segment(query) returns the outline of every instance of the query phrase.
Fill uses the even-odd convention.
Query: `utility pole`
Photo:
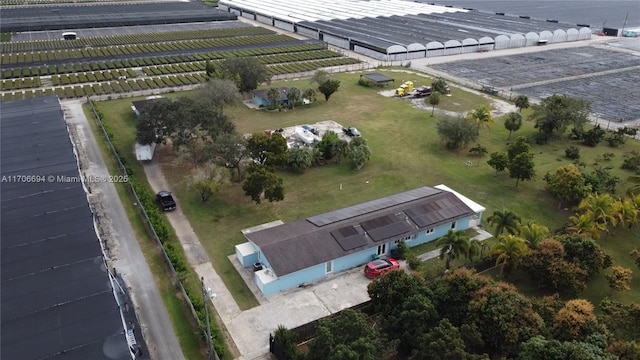
[[[209,349],[209,357],[212,359],[217,359],[217,355],[215,352],[212,341],[210,323],[208,308],[207,304],[209,300],[208,292],[206,287],[204,283],[204,277],[201,277],[203,296],[203,302],[205,313],[206,321],[206,325],[207,341]]]

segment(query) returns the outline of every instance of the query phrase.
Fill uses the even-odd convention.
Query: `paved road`
[[[106,239],[110,263],[124,279],[129,288],[142,329],[152,359],[180,360],[185,359],[161,297],[151,272],[142,253],[131,226],[113,183],[100,182],[90,184],[90,200],[100,220],[101,236]],[[65,100],[61,102],[73,141],[77,149],[83,175],[87,178],[108,177],[109,173],[90,128],[89,123],[82,109],[83,100]]]

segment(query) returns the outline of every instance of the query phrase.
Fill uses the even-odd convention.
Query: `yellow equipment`
[[[414,89],[414,85],[412,81],[405,81],[400,87],[396,89],[396,96],[405,96],[410,94]]]

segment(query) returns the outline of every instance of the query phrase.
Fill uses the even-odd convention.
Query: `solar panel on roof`
[[[411,228],[406,222],[402,221],[395,216],[391,215],[388,215],[363,222],[361,225],[367,232],[367,233],[374,241],[378,241],[391,238],[398,235],[409,232]]]
[[[459,200],[452,194],[446,194],[448,195],[433,202],[408,209],[404,211],[411,219],[417,225],[422,228],[439,223],[446,220],[453,219],[461,215],[467,214],[470,210],[464,203]]]
[[[331,234],[345,252],[346,251],[350,250],[366,245],[367,241],[353,226],[348,226],[332,231],[331,230]]]
[[[382,198],[345,208],[307,218],[308,221],[317,226],[322,226],[380,210],[426,197],[443,192],[441,190],[429,187],[420,188]]]

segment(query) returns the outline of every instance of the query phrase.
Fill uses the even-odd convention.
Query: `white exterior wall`
[[[255,14],[244,11],[242,13],[242,17],[247,18],[253,20],[255,20]]]
[[[511,48],[524,47],[526,44],[526,40],[524,36],[520,34],[515,34],[511,36],[510,41],[510,46]]]
[[[525,35],[525,37],[526,41],[525,46],[535,46],[537,45],[539,40],[539,36],[537,33],[533,32],[530,32]]]
[[[592,34],[590,29],[586,27],[584,27],[579,30],[579,39],[582,40],[586,40],[590,39]]]
[[[336,46],[340,47],[344,49],[349,49],[349,40],[334,36],[327,34],[323,34],[323,41]]]
[[[317,30],[313,30],[302,26],[297,25],[297,33],[314,39],[319,39],[319,34]]]
[[[578,30],[573,28],[567,30],[567,41],[575,41],[579,40],[580,34]]]
[[[257,14],[256,15],[256,20],[259,22],[272,26],[273,24],[273,22],[271,18],[263,15]]]
[[[562,42],[566,42],[567,40],[567,34],[564,30],[558,29],[554,31],[553,36],[553,41],[551,41],[555,43]]]
[[[283,21],[276,19],[274,19],[274,26],[277,28],[285,30],[292,32],[294,32],[294,25],[291,23]]]
[[[387,55],[380,52],[363,47],[356,45],[354,47],[354,52],[365,55],[372,58],[379,60],[386,60]]]
[[[410,52],[407,54],[407,59],[413,59],[422,58],[426,57],[426,51],[424,50],[420,51],[416,51]]]
[[[508,37],[504,35],[498,35],[495,39],[495,49],[506,49],[510,47],[511,39]]]

